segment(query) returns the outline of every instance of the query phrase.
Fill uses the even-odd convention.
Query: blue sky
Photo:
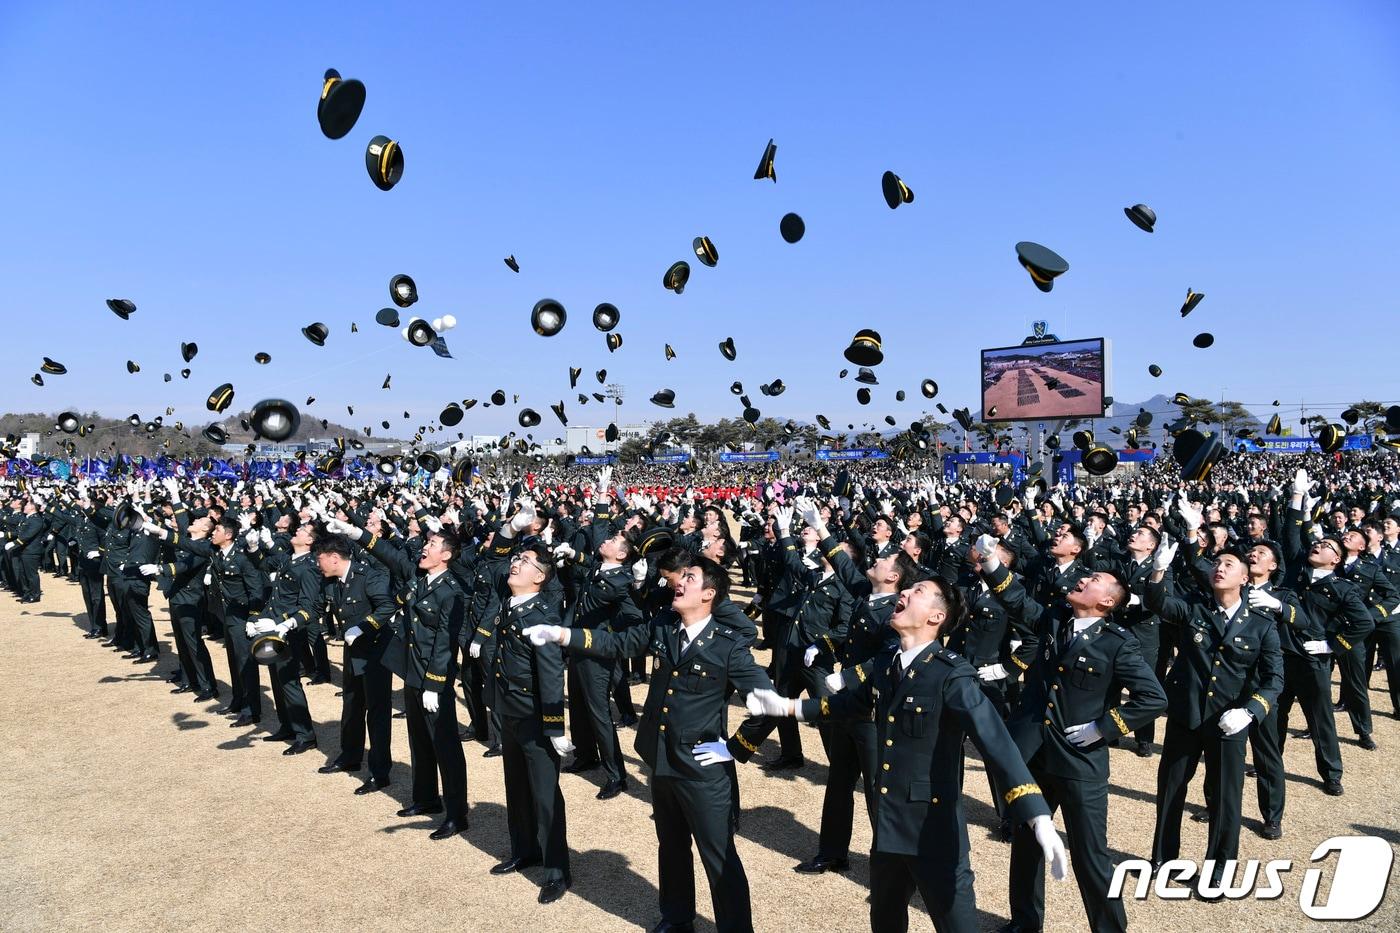
[[[6,285],[3,407],[9,410],[84,408],[202,420],[208,390],[232,380],[239,405],[267,396],[319,399],[308,413],[356,424],[422,424],[448,402],[504,388],[538,411],[564,397],[574,424],[605,424],[612,406],[577,406],[566,368],[604,368],[628,389],[622,420],[740,414],[728,384],[741,379],[766,415],[840,421],[917,417],[920,379],[935,378],[946,406],[977,405],[978,349],[1017,343],[1040,318],[1061,338],[1111,337],[1114,395],[1128,401],[1179,391],[1243,400],[1264,413],[1273,398],[1333,414],[1358,398],[1400,399],[1394,367],[1394,222],[1400,202],[1400,7],[1391,2],[970,4],[360,4],[74,4],[45,1],[0,6],[0,117],[11,132],[2,271]],[[372,322],[395,272],[415,276],[425,318],[454,313],[453,360],[439,360]],[[368,85],[366,110],[346,139],[326,140],[314,120],[322,73],[329,66]],[[887,351],[873,405],[859,407],[841,353],[858,327],[879,329]],[[379,132],[401,141],[405,179],[388,194],[369,183],[362,151]],[[1047,244],[1071,263],[1049,295],[1035,289],[1013,253],[1023,238]],[[694,267],[683,296],[662,290],[661,275],[703,233],[719,248],[718,268]],[[529,309],[544,296],[564,302],[570,317],[561,335],[545,340],[529,331]],[[609,355],[589,316],[601,300],[620,307],[623,348]],[[516,409],[474,409],[458,429],[485,433],[514,426]],[[890,212],[879,189],[888,168],[914,188],[916,201]],[[777,185],[751,178],[768,138],[777,140]],[[1156,233],[1139,232],[1121,210],[1138,201],[1157,210]],[[45,354],[71,370],[38,389],[28,381]],[[777,223],[790,210],[806,219],[806,238],[788,246]],[[106,297],[131,297],[140,310],[126,323],[105,309]],[[319,319],[332,329],[324,349],[305,341],[299,328]],[[181,340],[199,342],[191,380],[179,379]],[[1190,286],[1208,297],[1185,321],[1176,313]],[[645,401],[663,385],[677,392],[674,413]],[[789,387],[779,400],[756,391],[777,377]],[[715,347],[730,335],[739,348],[732,364]],[[1190,345],[1202,329],[1218,338],[1209,351]]]

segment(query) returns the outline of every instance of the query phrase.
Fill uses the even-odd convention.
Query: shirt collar
[[[906,650],[900,650],[898,653],[902,672],[907,672],[910,668],[917,656],[927,648],[930,643],[925,643]]]
[[[520,595],[511,595],[509,604],[510,608],[515,608],[532,599],[539,593],[531,593]]]
[[[1242,599],[1231,609],[1227,609],[1216,602],[1216,611],[1225,617],[1226,624],[1229,625],[1235,620],[1244,604]]]
[[[1082,618],[1073,618],[1073,629],[1075,636],[1080,634],[1097,622],[1101,621],[1101,617],[1086,617]]]
[[[682,620],[679,624],[680,629],[685,633],[685,640],[692,643],[699,635],[702,630],[710,621],[712,616],[708,615],[695,623],[686,626]]]
[[[882,603],[887,600],[895,598],[898,594],[896,593],[876,593],[871,595],[868,601],[868,605],[875,605],[878,603]]]
[[[434,573],[432,573],[425,576],[425,585],[430,586],[447,571],[446,567]]]
[[[599,566],[599,571],[608,571],[622,566],[622,563],[607,561],[602,561]]]
[[[1333,571],[1314,567],[1310,569],[1311,582],[1317,582],[1331,575]]]

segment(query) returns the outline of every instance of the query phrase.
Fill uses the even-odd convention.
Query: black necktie
[[[892,683],[898,685],[902,679],[903,671],[900,653],[895,653],[891,667],[891,673]]]
[[[1061,633],[1061,638],[1060,653],[1063,654],[1068,648],[1075,636],[1073,621],[1067,621]]]

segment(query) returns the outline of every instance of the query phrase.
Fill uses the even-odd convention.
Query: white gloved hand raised
[[[998,663],[980,667],[977,672],[980,680],[985,683],[990,683],[1008,678],[1008,672],[1004,664]]]
[[[244,537],[246,546],[249,551],[256,551],[259,546],[259,532],[255,530],[249,530]]]
[[[1153,571],[1164,571],[1169,569],[1177,553],[1178,547],[1176,543],[1164,540],[1153,554]]]
[[[635,561],[632,566],[631,573],[634,586],[641,587],[645,582],[648,575],[648,567],[646,559],[642,558]]]
[[[554,625],[543,624],[530,626],[524,629],[521,633],[536,647],[552,643],[563,644],[568,630],[560,626]]]
[[[794,514],[794,509],[789,506],[778,507],[776,511],[775,517],[778,535],[782,537],[790,536],[792,521]]]
[[[1065,730],[1065,734],[1070,743],[1081,749],[1100,741],[1104,737],[1096,723],[1091,722],[1083,724],[1072,726]]]
[[[354,641],[363,634],[363,630],[358,626],[352,626],[344,631],[343,635],[344,641],[347,646],[353,645]]]
[[[1063,882],[1067,872],[1067,853],[1054,826],[1052,817],[1041,814],[1029,821],[1037,842],[1041,847],[1044,859],[1054,880]]]
[[[567,543],[560,543],[554,547],[551,553],[558,560],[565,560],[572,559],[577,556],[577,550]]]
[[[349,536],[353,538],[359,535],[360,529],[351,523],[334,518],[330,518],[325,523],[326,531],[330,534]]]
[[[1189,530],[1193,531],[1199,528],[1203,522],[1203,510],[1194,508],[1184,491],[1179,494],[1177,504],[1177,510],[1185,522]]]
[[[434,691],[424,691],[421,696],[423,709],[428,713],[434,714],[438,713],[440,697],[438,692]]]
[[[715,764],[733,761],[734,757],[729,751],[725,742],[721,741],[713,741],[696,744],[693,749],[693,754],[697,762],[702,766],[710,766]]]
[[[811,645],[804,651],[803,662],[803,667],[811,667],[814,661],[820,652],[819,646]]]
[[[1249,594],[1249,604],[1251,608],[1260,609],[1266,609],[1277,612],[1281,609],[1282,605],[1281,601],[1271,594],[1257,587],[1251,587]]]
[[[533,523],[536,517],[536,511],[533,501],[528,498],[522,498],[519,503],[519,509],[509,522],[509,528],[516,533],[528,529]]]
[[[1225,711],[1219,718],[1219,726],[1224,736],[1233,736],[1248,728],[1253,721],[1253,717],[1247,710],[1240,708],[1233,708]]]
[[[1311,484],[1306,470],[1301,468],[1296,471],[1292,484],[1291,489],[1292,494],[1296,496],[1303,496],[1307,494],[1311,486]]]
[[[1000,563],[996,553],[996,548],[999,542],[997,538],[990,534],[983,534],[975,541],[975,547],[981,557],[981,566],[984,571],[990,572],[999,567]]]

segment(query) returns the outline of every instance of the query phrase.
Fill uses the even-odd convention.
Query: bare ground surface
[[[631,784],[628,794],[608,802],[596,801],[597,776],[563,775],[574,886],[560,903],[538,906],[536,874],[489,877],[487,868],[508,855],[501,760],[481,758],[482,745],[466,744],[471,810],[467,835],[438,843],[427,838],[437,818],[397,819],[394,811],[407,803],[409,775],[404,719],[394,719],[394,783],[387,793],[355,798],[356,776],[316,774],[315,768],[336,751],[340,701],[335,684],[307,688],[322,751],[283,758],[283,744],[257,741],[276,725],[264,676],[264,722],[260,728],[233,730],[213,707],[167,691],[174,656],[164,604],[155,612],[163,656],[157,667],[134,666],[87,639],[79,589],[45,575],[43,604],[24,607],[0,593],[0,737],[7,765],[0,828],[0,930],[210,930],[440,929],[570,931],[646,928],[656,922],[656,848],[646,776],[624,729]],[[1288,741],[1289,799],[1283,841],[1259,838],[1254,781],[1246,781],[1242,857],[1293,859],[1280,900],[1217,903],[1152,900],[1127,906],[1131,925],[1144,930],[1289,930],[1318,928],[1297,907],[1303,869],[1315,845],[1334,834],[1374,834],[1400,844],[1395,767],[1400,729],[1381,690],[1375,690],[1377,752],[1362,752],[1343,725],[1346,797],[1326,798],[1313,774],[1308,742]],[[757,929],[855,931],[869,929],[865,891],[869,862],[859,854],[849,875],[798,876],[791,866],[815,853],[825,763],[816,731],[803,729],[808,766],[793,777],[767,777],[752,764],[739,768],[745,810],[738,847],[750,880]],[[982,929],[993,929],[1007,918],[1008,847],[987,836],[993,821],[981,765],[969,760],[966,801]],[[1117,858],[1149,854],[1157,761],[1114,751],[1109,840]],[[1072,880],[1047,890],[1047,929],[1083,930],[1084,912]],[[1393,882],[1379,910],[1353,928],[1400,929],[1400,882]],[[1184,854],[1204,852],[1205,826],[1185,823]],[[697,861],[700,928],[711,929],[708,891]],[[210,643],[224,697],[228,695],[223,646]],[[852,852],[868,852],[869,830],[858,821]],[[913,929],[930,929],[927,916],[914,915]],[[1202,805],[1198,780],[1187,812]]]

